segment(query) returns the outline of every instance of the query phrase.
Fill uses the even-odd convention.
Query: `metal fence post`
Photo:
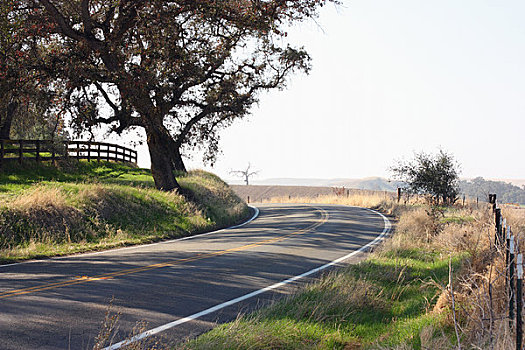
[[[496,208],[494,212],[495,214],[495,221],[496,231],[495,244],[497,245],[502,243],[502,223],[501,208]]]
[[[523,328],[522,312],[523,302],[522,286],[523,278],[523,258],[522,254],[518,254],[517,259],[517,278],[516,295],[517,305],[516,310],[517,316],[516,325],[516,350],[522,350]]]
[[[506,271],[506,284],[509,289],[509,281],[510,273],[509,275],[510,257],[510,242],[511,232],[511,228],[509,225],[506,231],[506,246],[505,253],[506,265],[505,263]]]
[[[509,257],[509,290],[508,288],[509,296],[509,322],[511,326],[514,319],[514,285],[515,273],[514,269],[515,265],[514,257],[515,249],[515,240],[512,234],[510,238]]]

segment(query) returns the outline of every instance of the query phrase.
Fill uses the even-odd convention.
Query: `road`
[[[305,273],[352,253],[387,232],[389,225],[388,220],[378,213],[362,208],[325,205],[266,204],[258,206],[260,213],[257,219],[244,226],[186,239],[96,253],[0,267],[0,349],[91,349],[110,304],[113,311],[120,313],[118,331],[113,342],[128,338],[137,322],[146,321],[145,330],[168,325],[159,335],[171,342],[176,342],[201,333],[213,327],[216,323],[231,320],[240,312],[246,312],[289,291],[293,286],[287,285],[262,293],[261,289]],[[197,319],[183,319],[236,298],[241,301],[207,311]],[[242,297],[255,291],[255,296],[247,299]]]

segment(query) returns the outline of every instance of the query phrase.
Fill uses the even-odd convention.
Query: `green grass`
[[[222,325],[192,341],[185,343],[182,347],[188,349],[347,349],[387,348],[401,345],[416,349],[421,349],[421,340],[420,333],[427,327],[439,327],[441,316],[430,312],[440,292],[439,284],[447,285],[449,258],[441,259],[437,252],[411,249],[398,249],[374,255],[365,261],[328,274],[319,281],[308,286],[297,294],[250,315],[243,316],[231,323]],[[453,269],[458,269],[462,263],[464,256],[453,256],[452,261]]]
[[[5,262],[111,248],[118,246],[151,242],[171,238],[177,238],[224,227],[243,220],[249,213],[249,209],[230,189],[223,181],[214,175],[201,171],[195,171],[179,175],[178,180],[183,188],[192,192],[195,199],[193,203],[174,192],[164,192],[156,190],[149,170],[116,163],[74,162],[55,167],[51,165],[29,163],[23,166],[12,164],[0,170],[0,261]]]
[[[0,169],[0,191],[7,186],[7,188],[18,185],[23,187],[43,181],[64,182],[96,182],[113,183],[125,185],[138,186],[154,188],[154,182],[149,170],[131,166],[123,163],[101,162],[87,162],[83,161],[79,162],[73,160],[70,162],[62,162],[55,166],[49,163],[44,163],[38,164],[32,161],[24,162],[23,166],[16,163],[9,163]]]

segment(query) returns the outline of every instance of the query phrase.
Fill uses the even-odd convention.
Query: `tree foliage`
[[[145,129],[152,165],[152,171],[157,187],[168,190],[179,187],[172,172],[185,169],[181,154],[196,148],[204,149],[205,159],[213,164],[218,151],[219,131],[237,119],[246,116],[257,101],[261,91],[284,87],[290,74],[297,71],[308,72],[310,68],[310,56],[302,49],[288,45],[284,28],[292,23],[316,16],[318,8],[330,0],[199,0],[152,0],[148,1],[114,0],[26,0],[27,6],[26,16],[37,26],[46,28],[51,40],[46,58],[47,71],[53,71],[56,79],[65,83],[67,94],[64,105],[73,117],[78,130],[85,130],[95,126],[106,125],[116,134],[137,127]]]
[[[497,194],[498,203],[513,203],[525,205],[525,188],[521,188],[512,184],[501,181],[487,180],[481,177],[478,177],[473,179],[461,181],[460,184],[461,190],[469,197],[474,199],[477,198],[481,201],[487,201],[489,193]]]
[[[38,23],[33,21],[35,13],[30,2],[15,0],[5,0],[0,3],[0,138],[8,139],[13,135],[20,138],[49,138],[61,133],[63,121],[56,109],[56,105],[60,89],[60,82],[54,80],[50,69],[44,69],[48,49],[50,49],[52,24],[48,23]]]
[[[460,192],[459,185],[459,166],[451,154],[441,150],[436,154],[429,154],[422,152],[416,153],[412,161],[402,161],[390,168],[394,178],[401,181],[405,184],[407,190],[412,193],[429,195],[434,203],[453,204],[457,199]]]

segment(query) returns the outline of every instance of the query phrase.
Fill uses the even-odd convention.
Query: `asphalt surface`
[[[113,344],[130,337],[139,322],[145,323],[138,332],[161,326],[306,272],[333,261],[359,249],[385,232],[386,221],[380,214],[361,208],[325,205],[266,204],[258,206],[260,213],[258,218],[245,226],[187,239],[84,255],[0,267],[0,349],[92,349],[110,304],[112,313],[119,313],[118,330],[113,338]],[[159,334],[166,342],[175,343],[211,329],[215,324],[232,320],[241,312],[247,312],[287,293],[296,286],[288,285],[283,287],[234,304],[164,331]]]

